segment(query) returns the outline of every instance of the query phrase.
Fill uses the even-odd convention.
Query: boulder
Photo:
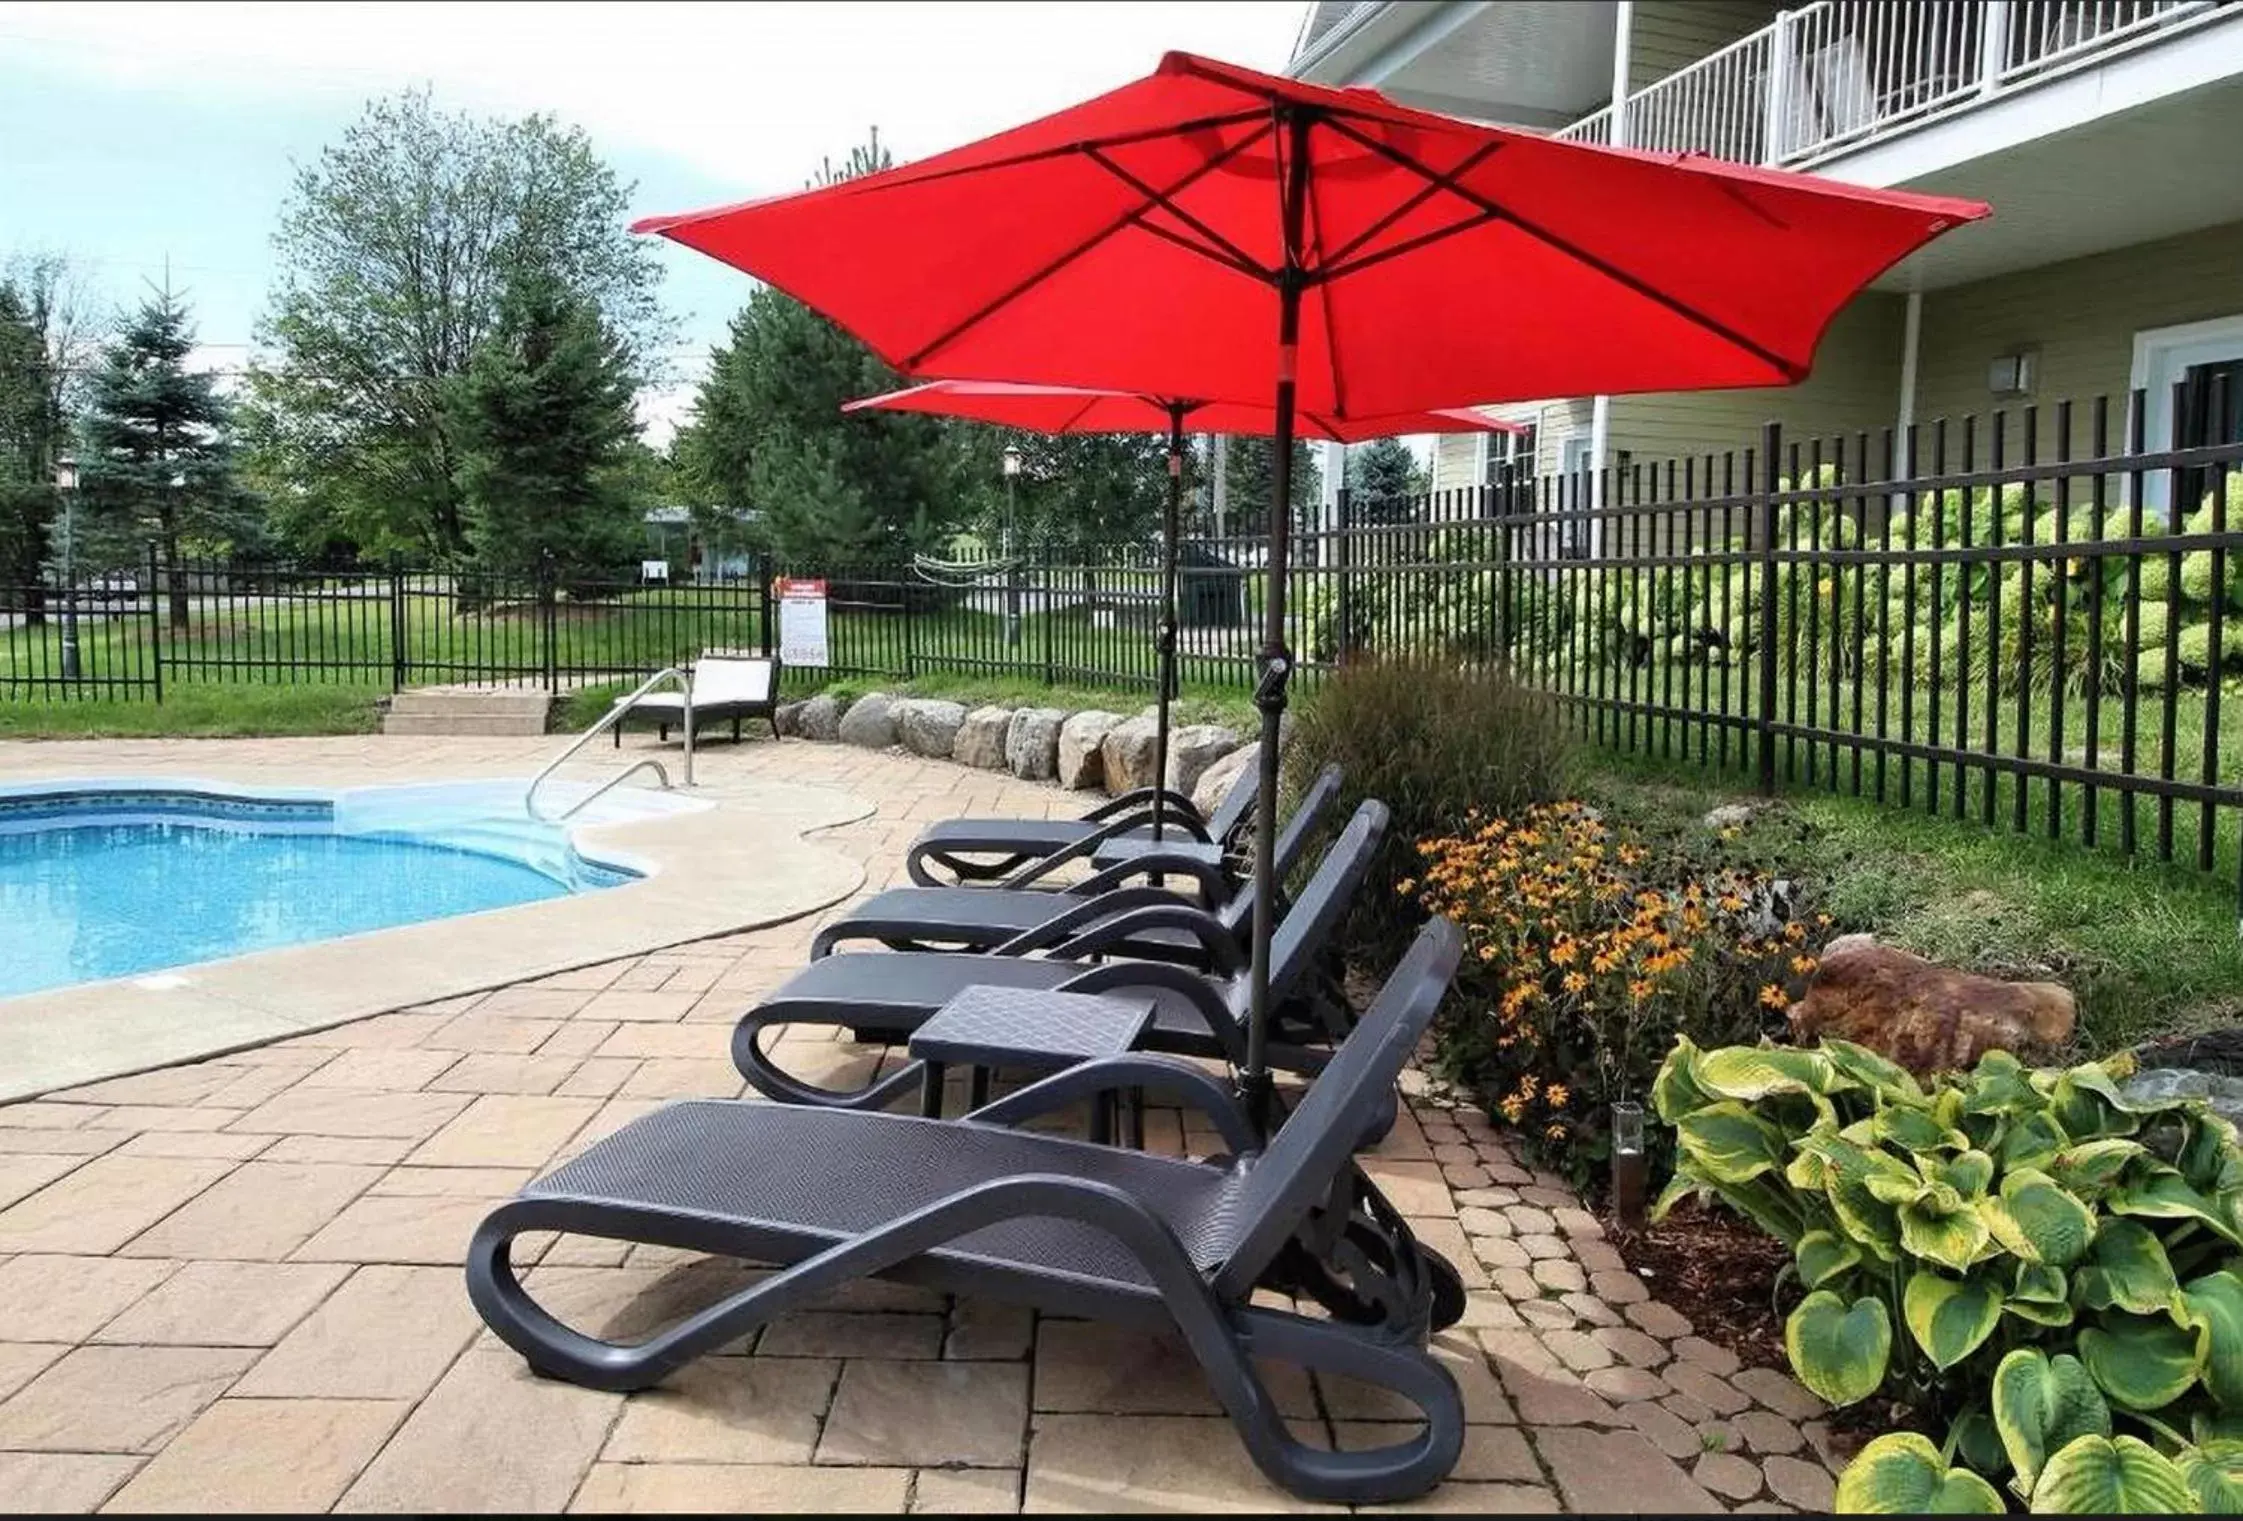
[[[1014,777],[1026,780],[1052,780],[1058,773],[1058,745],[1061,726],[1067,716],[1064,710],[1052,708],[1024,708],[1013,713],[1004,738],[1005,764]]]
[[[896,701],[888,693],[867,693],[851,704],[841,718],[837,737],[844,743],[870,749],[885,749],[897,744],[896,726],[892,711]]]
[[[1239,748],[1242,740],[1233,730],[1219,725],[1202,724],[1180,727],[1170,732],[1165,785],[1179,794],[1190,796],[1200,779],[1211,765]]]
[[[1007,766],[1006,740],[1013,716],[1011,710],[995,706],[982,706],[965,713],[956,734],[951,754],[953,759],[962,764],[983,769],[1002,770]]]
[[[964,706],[954,701],[927,699],[906,699],[890,704],[890,716],[895,724],[898,740],[911,753],[932,758],[950,758],[966,713]]]
[[[1060,726],[1056,748],[1056,776],[1061,785],[1072,790],[1084,790],[1100,786],[1104,779],[1102,744],[1108,732],[1123,721],[1119,715],[1099,710],[1087,710],[1070,715]]]
[[[779,704],[774,713],[774,721],[778,734],[783,737],[801,734],[800,716],[807,703],[799,700]]]
[[[1105,789],[1116,797],[1154,784],[1156,778],[1155,766],[1157,728],[1154,720],[1141,715],[1121,722],[1108,730],[1102,741],[1102,758]]]
[[[847,705],[833,695],[819,694],[801,704],[797,717],[798,730],[802,737],[813,740],[831,742],[840,739],[840,727]]]
[[[1190,792],[1191,799],[1204,819],[1218,809],[1240,775],[1253,769],[1258,763],[1260,745],[1257,741],[1232,750],[1215,761],[1202,772]]]
[[[1849,1040],[1879,1052],[1919,1075],[1970,1068],[1988,1050],[2003,1049],[2029,1064],[2051,1060],[2072,1038],[2077,1013],[2072,993],[2053,982],[2008,982],[1947,968],[1862,934],[1839,937],[1826,947],[1802,1000],[1788,1011],[1794,1039],[1806,1045],[1825,1035]]]

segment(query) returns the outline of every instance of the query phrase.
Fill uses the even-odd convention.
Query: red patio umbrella
[[[1263,436],[1276,432],[1275,411],[1266,404],[1191,401],[1126,392],[988,381],[941,380],[845,403],[844,413],[871,410],[910,412],[970,419],[1049,434],[1155,432],[1167,435],[1169,486],[1164,512],[1160,623],[1156,637],[1158,694],[1152,818],[1153,839],[1162,839],[1167,800],[1165,781],[1171,705],[1176,690],[1177,562],[1186,424],[1195,432]],[[1524,428],[1471,409],[1457,408],[1359,419],[1329,418],[1305,410],[1295,416],[1298,436],[1345,443],[1409,434],[1454,433],[1522,433]]]
[[[1826,323],[1865,283],[1935,235],[1987,213],[1978,202],[1867,189],[1701,158],[1600,148],[1411,110],[1367,89],[1329,89],[1174,52],[1151,75],[1032,123],[913,164],[816,190],[637,224],[743,268],[823,312],[910,376],[979,377],[1236,401],[1274,397],[1276,464],[1259,706],[1263,718],[1249,1054],[1242,1085],[1264,1112],[1278,735],[1291,659],[1282,644],[1291,444],[1297,407],[1339,418],[1547,396],[1790,384],[1805,376]]]

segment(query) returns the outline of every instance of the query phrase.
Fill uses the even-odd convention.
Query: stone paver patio
[[[540,1381],[479,1325],[458,1268],[481,1213],[535,1173],[671,1097],[742,1094],[725,1045],[738,1009],[803,962],[816,918],[596,966],[0,1108],[0,1507],[59,1510],[378,1510],[1076,1511],[1306,1509],[1262,1481],[1181,1348],[1092,1325],[890,1285],[862,1286],[633,1397]],[[1413,1508],[1473,1511],[1826,1509],[1833,1450],[1816,1401],[1784,1375],[1739,1364],[1648,1293],[1560,1180],[1523,1169],[1484,1120],[1420,1091],[1367,1169],[1473,1286],[1466,1320],[1436,1341],[1464,1390],[1471,1433],[1454,1479]],[[816,836],[865,863],[868,892],[899,879],[902,848],[926,821],[968,813],[1071,814],[1082,797],[940,762],[790,741],[708,751],[705,768],[841,787],[878,802],[874,815]],[[449,777],[527,772],[542,742],[351,739],[0,746],[0,780],[90,770],[324,780],[323,766]],[[519,1252],[540,1298],[587,1329],[631,1335],[738,1281],[739,1268],[671,1250],[562,1237]],[[1272,1386],[1305,1439],[1342,1445],[1378,1439],[1396,1412],[1364,1388],[1275,1370]],[[1147,1143],[1174,1152],[1218,1149],[1175,1111],[1153,1113]],[[802,1061],[869,1069],[887,1053],[805,1035]]]

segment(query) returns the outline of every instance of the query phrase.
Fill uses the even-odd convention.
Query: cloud
[[[1280,0],[1144,4],[825,4],[687,5],[645,0],[631,4],[365,4],[361,5],[17,4],[0,11],[0,40],[21,64],[135,88],[173,90],[221,100],[345,98],[426,82],[447,102],[511,111],[548,110],[585,127],[610,150],[625,146],[672,157],[746,196],[793,187],[877,123],[901,160],[923,156],[1050,111],[1149,71],[1165,48],[1182,47],[1269,69],[1283,64],[1301,9]]]

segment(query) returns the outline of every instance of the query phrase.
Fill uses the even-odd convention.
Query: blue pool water
[[[560,832],[513,817],[459,808],[444,816],[341,818],[332,802],[236,798],[174,793],[51,793],[0,797],[0,996],[146,972],[262,950],[547,899],[629,880],[629,874],[583,861]]]

